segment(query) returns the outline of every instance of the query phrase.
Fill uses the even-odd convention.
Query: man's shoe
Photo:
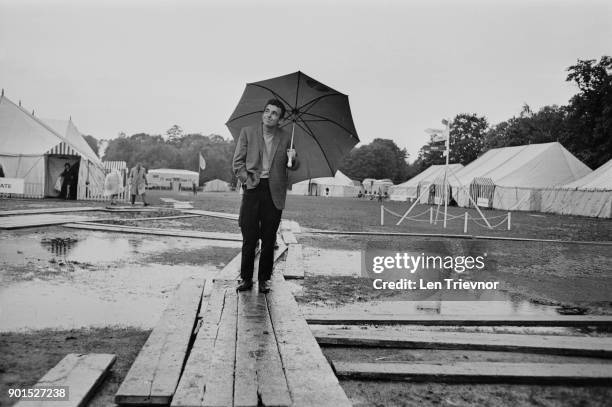
[[[250,290],[253,286],[253,281],[251,280],[249,281],[244,281],[239,284],[236,288],[237,291],[245,291]]]
[[[270,292],[270,281],[260,281],[259,284],[259,292],[264,294]]]

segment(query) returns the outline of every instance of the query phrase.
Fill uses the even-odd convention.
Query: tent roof
[[[568,151],[558,142],[535,144],[494,149],[488,151],[482,156],[457,172],[456,177],[451,177],[450,184],[456,186],[470,184],[474,178],[490,178],[495,185],[513,187],[547,187],[571,182],[590,173],[590,169]]]
[[[408,180],[403,183],[397,185],[394,187],[401,187],[418,186],[418,184],[424,181],[428,181],[432,182],[439,176],[443,176],[445,169],[445,165],[431,165],[430,167]],[[449,164],[449,170],[456,173],[463,168],[462,164],[456,163],[458,164]]]
[[[89,145],[80,132],[71,120],[40,119],[56,131],[55,132],[65,137],[74,148],[75,146],[77,151],[88,159],[93,162],[103,166],[102,162]]]
[[[218,183],[229,184],[228,182],[220,179],[215,179],[207,181],[206,180],[205,184],[212,183]]]
[[[594,171],[577,180],[559,187],[565,189],[594,190],[612,190],[612,158]]]
[[[339,170],[338,169],[334,177],[328,177],[316,178],[309,180],[305,180],[295,184],[296,185],[302,185],[310,183],[315,183],[321,185],[329,185],[350,186],[354,186],[354,182]]]
[[[62,142],[71,143],[64,137],[62,133],[58,133],[48,125],[26,111],[21,107],[15,104],[4,96],[0,96],[0,134],[4,135],[0,139],[0,154],[13,155],[41,155],[46,153],[50,149]]]

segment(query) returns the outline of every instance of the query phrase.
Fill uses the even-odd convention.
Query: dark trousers
[[[269,188],[268,179],[263,178],[255,189],[246,189],[243,194],[239,220],[243,238],[241,265],[241,277],[243,281],[248,281],[253,279],[255,252],[258,239],[262,240],[259,263],[258,280],[262,282],[270,279],[273,267],[274,245],[278,228],[281,220],[282,210],[277,209],[272,200]]]

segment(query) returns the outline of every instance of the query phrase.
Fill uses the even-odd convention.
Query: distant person
[[[197,186],[195,182],[194,181],[192,185],[193,193],[194,197],[197,196]]]
[[[361,190],[360,190],[357,195],[358,198],[362,198],[363,196],[363,194]]]
[[[60,193],[59,197],[63,199],[69,199],[69,191],[71,183],[71,179],[72,175],[71,171],[71,167],[69,163],[64,163],[64,170],[60,174],[61,180],[61,184]]]
[[[104,194],[111,197],[110,205],[116,205],[117,201],[118,195],[124,191],[123,182],[121,174],[117,169],[113,169],[106,175],[104,185]]]
[[[3,167],[0,163],[0,177],[3,178],[5,177],[5,173],[4,172]]]
[[[129,177],[130,182],[131,204],[134,205],[136,200],[136,196],[141,196],[142,201],[145,207],[149,205],[146,201],[146,188],[147,184],[146,175],[146,170],[144,166],[139,162],[136,166],[131,169]]]
[[[325,196],[328,197],[329,195],[329,188],[325,188]]]
[[[267,293],[270,289],[270,279],[272,274],[275,239],[285,204],[288,185],[288,170],[295,170],[298,166],[295,149],[291,148],[291,133],[278,125],[284,116],[286,109],[279,99],[270,99],[266,103],[259,123],[242,129],[238,138],[233,160],[233,170],[235,175],[242,184],[244,189],[240,211],[239,222],[243,238],[241,265],[241,283],[237,286],[238,291],[250,290],[253,285],[255,250],[259,238],[261,238],[261,247],[258,276],[260,293]]]

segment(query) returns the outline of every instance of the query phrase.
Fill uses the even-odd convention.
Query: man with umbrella
[[[240,132],[233,160],[233,171],[241,183],[244,190],[240,212],[239,223],[243,237],[241,268],[241,284],[236,288],[240,291],[252,289],[255,252],[258,239],[262,241],[260,254],[258,278],[260,292],[267,293],[270,289],[270,280],[273,267],[274,243],[284,207],[288,185],[288,170],[298,169],[295,150],[291,147],[291,133],[277,126],[285,113],[286,108],[279,99],[269,99],[265,106],[261,122],[255,125],[243,128]]]

